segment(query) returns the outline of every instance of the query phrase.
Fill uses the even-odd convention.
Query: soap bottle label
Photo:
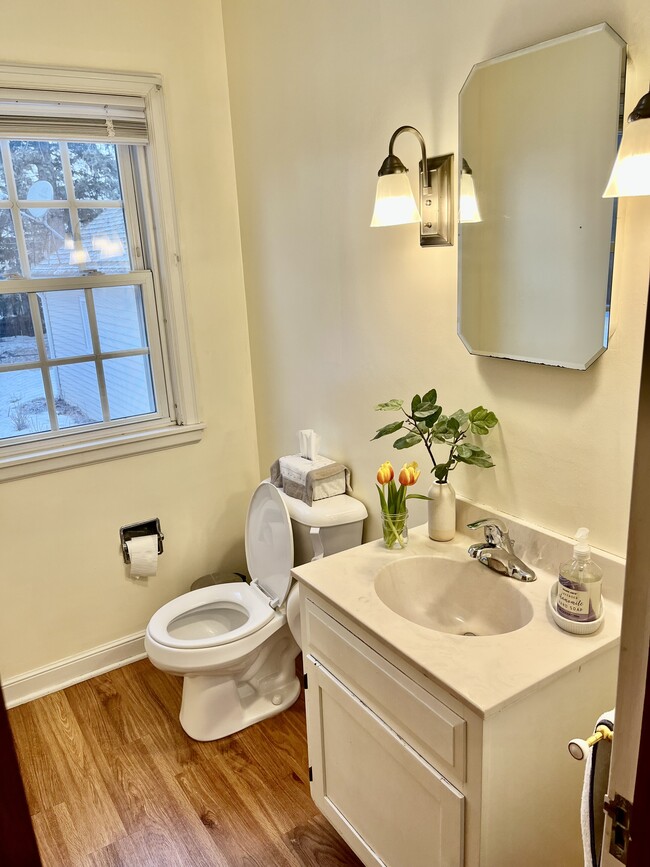
[[[560,575],[557,602],[557,610],[563,616],[572,620],[585,622],[596,620],[600,606],[600,586],[588,586],[578,582],[573,582]]]

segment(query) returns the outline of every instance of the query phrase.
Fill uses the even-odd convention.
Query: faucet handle
[[[468,529],[476,529],[483,527],[486,542],[490,545],[496,547],[502,547],[507,550],[511,550],[512,544],[507,527],[499,518],[484,518],[467,524]]]

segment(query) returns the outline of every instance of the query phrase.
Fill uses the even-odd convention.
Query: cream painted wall
[[[171,0],[116,0],[109,4],[95,0],[60,0],[56,3],[14,4],[4,31],[2,61],[163,73],[182,258],[190,315],[200,403],[207,430],[199,444],[2,484],[0,490],[0,673],[4,679],[139,631],[162,603],[188,589],[193,578],[213,569],[240,569],[244,564],[243,529],[248,497],[258,478],[258,463],[221,14],[220,3],[209,0],[180,4]],[[166,538],[158,576],[140,584],[128,579],[119,549],[119,526],[158,515]]]
[[[389,135],[401,124],[412,124],[422,131],[430,154],[457,151],[457,96],[473,63],[606,20],[629,44],[627,103],[632,106],[646,89],[650,75],[650,8],[644,0],[584,0],[580,3],[528,0],[445,0],[436,4],[422,0],[334,0],[324,3],[313,0],[224,0],[223,4],[261,467],[263,473],[275,457],[295,450],[297,429],[312,426],[322,434],[324,452],[351,465],[355,491],[372,509],[369,538],[378,536],[378,509],[373,485],[376,468],[384,459],[425,459],[424,451],[394,452],[386,439],[370,444],[374,430],[390,418],[372,411],[376,402],[436,387],[447,410],[484,403],[498,414],[502,424],[485,443],[498,465],[490,471],[459,467],[452,480],[459,493],[569,535],[582,523],[591,527],[595,545],[625,555],[644,315],[648,285],[649,199],[621,201],[614,292],[616,331],[607,352],[586,373],[469,356],[456,334],[456,248],[420,249],[415,226],[369,229],[376,172],[386,154]],[[420,158],[417,143],[402,137],[397,153],[411,167]],[[424,507],[415,505],[415,520],[424,519]]]

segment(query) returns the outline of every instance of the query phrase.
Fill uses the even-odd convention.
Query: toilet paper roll
[[[158,539],[157,535],[150,535],[133,538],[125,543],[127,547],[130,559],[130,576],[136,578],[141,578],[155,576],[157,572],[158,558]]]

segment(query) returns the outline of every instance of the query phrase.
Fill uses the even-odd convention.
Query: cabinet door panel
[[[331,674],[315,661],[310,666],[307,708],[309,750],[313,776],[312,796],[321,810],[366,864],[390,867],[462,867],[462,854],[464,797]]]
[[[336,678],[345,683],[356,696],[402,737],[428,762],[440,770],[447,779],[462,783],[466,781],[466,759],[465,754],[466,724],[464,720],[430,693],[417,684],[322,610],[308,600],[306,607],[306,636],[310,651]]]

